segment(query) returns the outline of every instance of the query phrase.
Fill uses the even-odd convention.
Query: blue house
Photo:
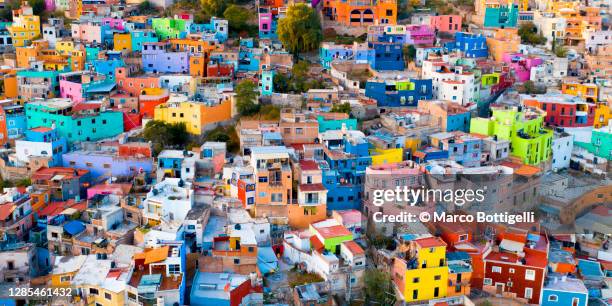
[[[317,116],[317,120],[319,125],[319,133],[331,130],[342,130],[343,125],[349,130],[357,130],[357,119],[352,118],[342,119],[327,119],[322,116]]]
[[[368,42],[368,47],[374,50],[375,57],[375,61],[372,66],[375,70],[404,70],[405,64],[404,65],[402,45],[401,43],[387,42]]]
[[[261,94],[264,96],[271,96],[274,90],[273,85],[274,74],[275,74],[273,70],[267,70],[262,72],[261,81],[260,80],[261,86]]]
[[[141,52],[142,50],[143,45],[146,43],[158,42],[158,38],[153,30],[135,30],[131,32],[131,36],[132,52]]]
[[[256,49],[253,49],[253,42],[252,39],[240,40],[241,47],[239,52],[238,63],[238,71],[259,71],[260,65],[261,53],[256,51]]]
[[[433,95],[432,88],[432,79],[411,79],[408,81],[368,81],[366,84],[365,95],[376,100],[379,107],[394,107],[417,106],[419,100],[431,100]]]
[[[371,163],[371,158],[369,155],[369,143],[362,132],[351,130],[344,137],[340,131],[329,131],[321,133],[321,141],[325,144],[327,148],[324,153],[324,159],[327,164],[322,166],[323,185],[327,188],[328,192],[327,197],[327,210],[361,209],[361,201],[363,193],[363,183],[365,180],[365,170]]]
[[[486,37],[480,34],[476,34],[460,32],[456,32],[455,35],[455,41],[446,43],[445,48],[450,51],[460,51],[464,53],[465,57],[472,58],[488,57],[489,53],[486,41]]]
[[[68,150],[67,140],[59,135],[56,129],[41,127],[31,129],[25,131],[25,140],[20,140],[16,141],[16,150],[18,155],[20,154],[22,149],[27,150],[29,146],[33,146],[30,149],[30,154],[34,154],[31,149],[43,146],[42,144],[37,145],[32,143],[44,143],[48,144],[42,148],[50,152],[45,152],[51,155],[51,159],[49,162],[49,166],[62,166],[62,157]]]
[[[186,151],[174,150],[163,150],[158,156],[158,162],[157,166],[158,168],[157,172],[159,172],[165,177],[180,177],[181,175],[182,164],[184,159],[189,156],[190,152]]]
[[[115,69],[121,67],[125,67],[125,63],[121,58],[117,59],[97,59],[90,61],[85,64],[85,70],[90,70],[92,69],[97,72],[105,75],[107,80],[115,81]]]
[[[15,104],[16,105],[11,105],[3,106],[4,111],[5,115],[7,134],[9,139],[16,139],[22,137],[27,127],[27,121],[23,106]]]
[[[211,305],[220,306],[243,305],[242,301],[246,297],[259,291],[261,297],[261,287],[257,288],[252,284],[248,275],[232,273],[216,273],[196,271],[191,288],[190,295],[190,305],[195,306],[206,306]]]
[[[340,45],[332,43],[323,43],[320,48],[319,56],[321,65],[326,69],[330,69],[332,61],[337,59],[342,60],[348,60],[352,58],[354,54],[353,49],[351,45]]]
[[[471,114],[468,110],[464,112],[454,112],[456,113],[447,112],[446,123],[446,131],[450,132],[455,131],[460,131],[469,132],[470,121],[471,119]]]
[[[588,291],[582,280],[565,276],[558,274],[553,274],[548,276],[544,284],[544,288],[542,290],[542,297],[540,303],[543,306],[586,306],[588,301],[589,296]]]
[[[484,23],[484,27],[505,28],[516,28],[518,23],[519,11],[518,4],[511,4],[503,4],[498,6],[488,7],[485,10]]]

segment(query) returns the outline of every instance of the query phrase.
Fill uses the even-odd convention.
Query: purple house
[[[406,42],[409,44],[420,45],[433,45],[435,37],[434,30],[428,25],[406,25],[406,34],[407,38]]]
[[[170,49],[170,45],[166,42],[151,42],[147,43],[143,43],[142,50],[142,58],[143,70],[148,73],[189,73],[189,56],[187,52],[172,52]]]
[[[503,55],[502,61],[510,66],[510,70],[514,72],[515,79],[520,82],[524,82],[530,80],[531,73],[531,69],[538,66],[542,64],[543,62],[542,58],[538,57],[531,56],[527,56],[520,53],[507,53]]]
[[[86,169],[90,171],[90,176],[94,181],[100,178],[117,177],[131,177],[141,172],[149,173],[153,170],[154,161],[152,157],[143,157],[119,156],[117,152],[109,151],[94,151],[82,150],[65,153],[62,157],[63,166],[79,169]]]
[[[51,12],[55,11],[56,6],[55,5],[55,1],[53,0],[45,0],[44,2],[45,6],[45,10]]]

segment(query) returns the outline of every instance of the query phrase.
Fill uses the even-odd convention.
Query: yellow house
[[[154,112],[154,120],[159,120],[168,123],[185,123],[188,133],[196,135],[201,135],[203,131],[208,125],[224,121],[231,119],[231,100],[226,100],[220,103],[212,105],[207,103],[186,101],[180,102],[169,102],[156,106]]]
[[[371,149],[370,153],[372,160],[372,165],[379,165],[384,164],[397,163],[403,161],[403,148],[382,149],[376,148],[372,150]]]
[[[562,93],[581,97],[588,102],[598,102],[598,86],[595,84],[591,84],[569,83],[562,83]]]
[[[608,125],[609,120],[612,120],[612,108],[607,103],[603,102],[597,104],[595,111],[594,124],[594,128],[600,128],[604,127]]]
[[[86,255],[80,255],[78,256],[59,256],[55,258],[53,269],[51,276],[51,283],[52,287],[67,287],[72,286],[72,281],[74,277],[81,268],[85,262],[88,256]]]
[[[40,24],[40,20],[39,16],[34,15],[31,7],[27,6],[23,6],[18,10],[13,10],[13,23],[7,28],[13,42],[13,46],[18,47],[26,46],[41,35]]]
[[[131,47],[132,43],[131,34],[129,33],[116,33],[113,38],[114,44],[114,50],[117,51],[121,51],[126,50],[131,52],[132,51]]]
[[[60,40],[57,42],[55,47],[57,52],[62,55],[67,55],[71,54],[74,49],[74,42],[71,40],[65,39],[67,40],[62,39],[64,40]]]
[[[411,242],[410,248],[406,254],[406,258],[394,258],[393,273],[393,281],[402,292],[405,303],[447,297],[448,281],[448,267],[446,261],[446,243],[437,237],[419,238]]]

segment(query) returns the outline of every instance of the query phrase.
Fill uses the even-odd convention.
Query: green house
[[[538,165],[540,162],[548,160],[552,153],[552,146],[553,131],[544,128],[544,122],[545,112],[536,108],[502,107],[492,108],[493,114],[491,118],[473,118],[470,123],[470,132],[473,133],[491,136],[496,136],[502,139],[511,141],[511,154],[521,159],[525,164],[532,165]]]
[[[580,142],[575,142],[575,145],[584,149],[598,157],[604,158],[608,160],[612,160],[612,126],[606,126],[599,129],[594,129],[592,132],[591,141],[590,143]]]

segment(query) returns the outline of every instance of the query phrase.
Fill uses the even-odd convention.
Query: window
[[[533,289],[531,288],[525,288],[525,293],[524,297],[527,299],[531,299],[533,294]]]
[[[238,258],[234,258],[234,264],[240,264],[240,259]]]
[[[496,273],[500,273],[502,272],[502,268],[498,266],[492,266],[492,272]]]
[[[558,301],[558,296],[556,295],[551,295],[548,297],[548,301],[552,301],[554,302]]]
[[[485,278],[483,282],[484,285],[492,285],[492,279],[490,278]]]
[[[89,291],[90,295],[98,295],[99,293],[98,289],[94,288],[90,288]]]
[[[110,300],[112,300],[112,295],[109,293],[105,293],[104,295],[105,299]]]
[[[515,269],[511,268],[510,267],[509,272],[510,274],[514,274],[515,273]]]
[[[435,275],[434,278],[434,280],[440,280],[441,279],[441,275]]]
[[[111,168],[111,165],[109,164],[103,164],[103,166],[106,170],[107,169]]]
[[[60,278],[60,282],[69,282],[71,280],[71,276],[67,275],[68,276],[61,276]]]
[[[168,265],[168,270],[169,274],[180,274],[180,264],[172,264]]]
[[[271,202],[280,202],[282,201],[283,197],[282,193],[274,193],[272,194],[271,195]]]
[[[531,280],[531,281],[535,280],[535,270],[531,270],[529,269],[525,271],[525,280]]]
[[[415,277],[414,279],[413,277],[413,283],[419,283],[420,279],[419,277]]]

